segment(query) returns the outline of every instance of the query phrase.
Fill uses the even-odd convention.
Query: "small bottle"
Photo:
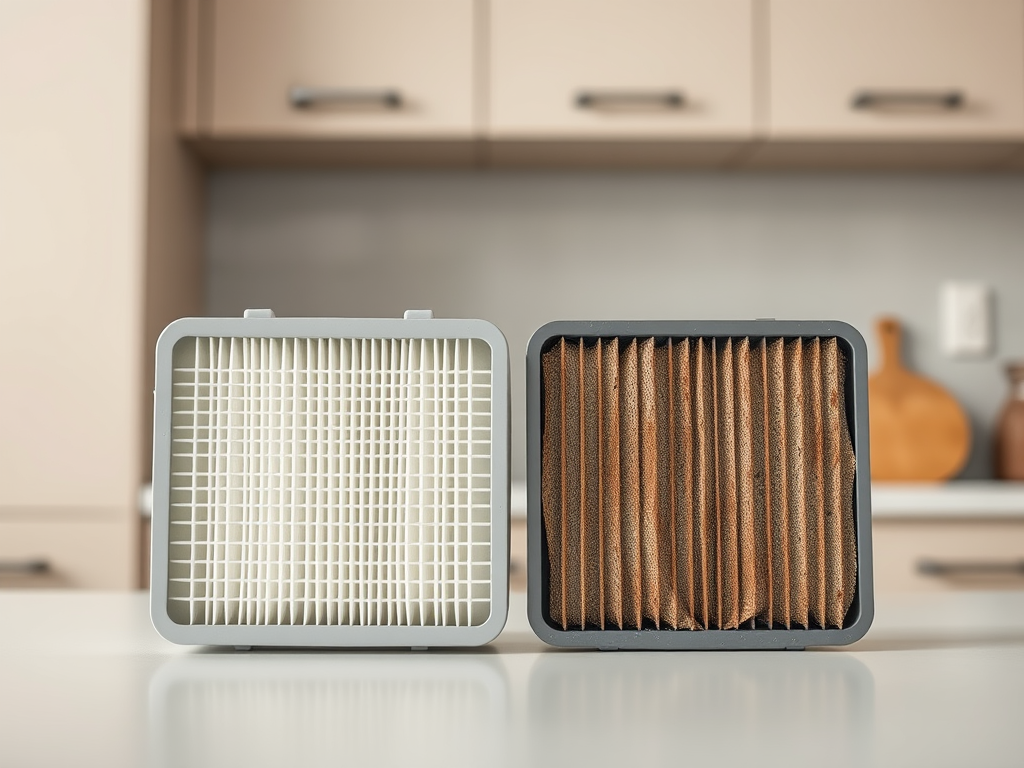
[[[1010,381],[1010,394],[997,422],[994,457],[995,461],[995,473],[998,478],[1006,480],[1024,480],[1024,361],[1009,363],[1006,368]]]

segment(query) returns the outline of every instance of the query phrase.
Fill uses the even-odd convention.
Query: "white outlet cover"
[[[940,316],[943,350],[949,357],[974,357],[989,355],[992,349],[991,291],[985,283],[972,281],[946,281],[940,288]]]

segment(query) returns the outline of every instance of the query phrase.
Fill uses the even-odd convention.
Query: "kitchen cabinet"
[[[187,42],[183,50],[182,130],[199,154],[214,165],[476,165],[812,167],[1005,168],[1024,145],[1024,0],[549,0],[180,0],[188,9]]]
[[[0,561],[5,564],[0,570],[0,589],[51,588],[62,589],[77,588],[121,589],[138,586],[138,531],[132,519],[134,510],[128,507],[99,515],[83,507],[70,506],[62,510],[64,514],[56,514],[51,510],[37,510],[19,517],[13,516],[8,509],[0,522]]]
[[[509,142],[562,141],[559,154],[572,151],[573,143],[587,154],[586,142],[604,141],[603,153],[626,139],[664,145],[684,139],[720,159],[754,137],[753,46],[753,8],[751,0],[508,0],[490,0],[487,137],[498,142],[490,151],[499,158],[529,146]]]
[[[876,520],[873,525],[874,570],[876,589],[880,592],[908,592],[958,590],[1024,589],[1024,517],[1015,520],[973,519],[892,519]]]
[[[826,164],[858,167],[887,160],[902,167],[989,167],[1007,161],[1024,137],[1024,3],[1016,0],[770,0],[767,22],[768,53],[766,58],[768,105],[766,143],[753,157],[754,166],[771,160],[778,165]]]
[[[770,51],[768,59],[770,103],[769,132],[770,138],[847,139],[1021,139],[1024,135],[1024,3],[1016,0],[771,0],[769,18]]]
[[[873,517],[872,526],[875,582],[878,592],[907,592],[990,589],[1024,589],[1024,484],[996,481],[958,481],[950,483],[878,483],[873,486]]]
[[[0,322],[7,331],[0,366],[0,581],[127,589],[138,584],[139,519],[136,498],[146,476],[151,399],[146,397],[155,330],[168,315],[197,310],[199,229],[195,206],[201,205],[200,172],[192,159],[177,146],[173,123],[171,42],[150,46],[149,25],[169,18],[170,0],[145,4],[132,0],[56,1],[11,0],[0,5],[0,134]]]
[[[214,0],[194,8],[199,65],[189,107],[194,133],[216,137],[280,138],[372,138],[469,139],[475,130],[475,48],[473,0]]]

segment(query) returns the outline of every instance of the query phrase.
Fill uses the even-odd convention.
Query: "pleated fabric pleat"
[[[734,418],[736,467],[738,543],[738,577],[739,581],[738,610],[738,621],[741,625],[753,621],[757,615],[760,584],[763,579],[759,577],[757,547],[758,543],[757,490],[763,480],[763,464],[761,471],[762,477],[761,481],[756,480],[753,385],[750,339],[744,338],[735,343],[733,352],[734,388]]]
[[[770,534],[770,568],[772,584],[770,624],[790,628],[790,591],[789,506],[787,502],[788,477],[786,416],[784,342],[781,338],[767,344],[766,411],[766,429],[768,474],[767,478],[768,518]]]
[[[600,367],[599,379],[601,410],[599,445],[601,481],[600,491],[601,503],[601,525],[603,569],[602,583],[604,594],[602,630],[607,624],[623,629],[623,554],[622,537],[619,393],[619,346],[617,340],[599,341]]]
[[[695,443],[696,469],[694,508],[695,576],[698,584],[697,619],[700,626],[706,629],[718,624],[718,580],[713,576],[717,570],[717,503],[714,460],[714,412],[712,366],[710,344],[701,338],[695,342],[694,381],[694,420],[692,428]]]
[[[750,412],[754,516],[754,557],[756,609],[755,619],[771,626],[773,614],[773,591],[771,511],[771,491],[768,468],[770,437],[767,429],[768,419],[767,384],[767,343],[765,339],[751,343],[750,372]]]
[[[716,477],[718,508],[719,551],[720,611],[720,627],[729,629],[738,627],[740,582],[739,569],[739,509],[736,444],[736,427],[734,389],[732,339],[726,339],[719,350],[716,343],[716,446],[717,450]]]
[[[579,344],[566,344],[565,352],[564,387],[564,406],[563,420],[566,426],[562,441],[566,467],[570,467],[563,476],[564,510],[563,529],[565,610],[565,620],[568,626],[583,626],[581,569],[582,557],[583,509],[584,497],[582,492],[585,479],[583,456],[584,435],[582,405],[582,358],[583,346]]]
[[[678,627],[677,580],[675,553],[677,549],[673,507],[673,450],[671,431],[674,419],[671,410],[671,394],[672,385],[670,344],[655,347],[654,354],[655,376],[655,395],[654,402],[656,437],[656,471],[653,478],[657,495],[656,537],[658,580],[658,611],[657,626],[674,629]]]
[[[808,580],[808,607],[811,623],[823,627],[826,623],[826,588],[825,569],[824,486],[823,455],[824,439],[823,386],[821,360],[821,339],[815,338],[804,344],[805,364],[803,368],[803,384],[807,407],[803,425],[805,453],[806,544]]]
[[[570,473],[566,465],[562,439],[566,426],[563,419],[564,409],[563,385],[565,340],[561,340],[554,348],[542,357],[542,373],[544,392],[544,428],[542,442],[542,463],[541,494],[548,559],[548,614],[551,620],[564,630],[568,627],[565,610],[565,550],[562,544],[565,519],[565,502],[563,478]]]
[[[600,400],[598,360],[599,348],[595,346],[582,346],[581,433],[582,470],[581,475],[581,553],[580,570],[581,592],[581,625],[601,625],[603,612],[601,579],[601,518],[600,487],[601,481],[599,428],[600,424]]]
[[[587,340],[560,338],[542,355],[543,420],[541,493],[547,559],[548,620],[564,629],[659,629],[820,628],[842,627],[856,590],[856,546],[852,504],[856,462],[846,420],[845,389],[846,363],[836,338],[636,338]]]
[[[808,448],[804,439],[804,406],[805,394],[803,390],[803,340],[798,338],[787,343],[784,353],[786,413],[787,459],[788,466],[786,495],[788,527],[790,603],[789,615],[791,624],[805,628],[808,626],[808,592],[806,486],[805,458]]]
[[[672,506],[675,541],[677,629],[698,629],[696,593],[698,582],[695,570],[698,559],[695,553],[695,495],[696,479],[694,445],[692,437],[693,414],[691,352],[690,339],[681,339],[672,346],[670,357],[672,365],[670,380],[670,410],[672,421],[670,432],[672,456],[671,474],[672,482]]]
[[[642,626],[641,569],[641,543],[640,432],[638,356],[638,343],[633,339],[621,351],[619,388],[620,400],[620,503],[622,546],[622,572],[623,576],[622,607],[624,626],[636,628]]]
[[[656,387],[655,345],[653,339],[645,339],[639,345],[638,373],[639,381],[640,449],[639,463],[640,471],[640,583],[642,615],[658,626],[660,615],[659,553],[658,548],[659,530],[658,522],[659,514],[657,425],[658,421]]]

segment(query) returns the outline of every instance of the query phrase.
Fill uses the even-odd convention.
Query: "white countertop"
[[[7,768],[34,766],[245,766],[564,766],[638,765],[879,766],[1020,766],[1024,758],[1024,593],[969,593],[879,598],[875,627],[852,651],[669,653],[555,651],[541,644],[527,627],[523,595],[514,593],[508,627],[494,645],[465,652],[237,652],[177,647],[160,639],[151,627],[145,594],[0,592],[0,764]]]
[[[942,483],[872,483],[872,513],[874,518],[897,517],[951,517],[1024,518],[1024,483],[987,480],[970,481],[961,480]]]

